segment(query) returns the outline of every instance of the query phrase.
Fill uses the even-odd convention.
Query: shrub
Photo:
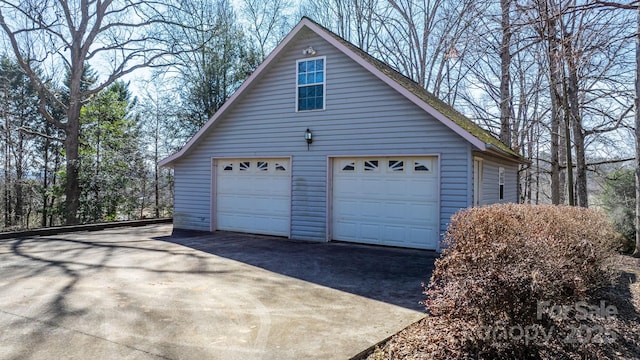
[[[607,323],[607,318],[594,316],[583,319],[582,301],[589,301],[593,291],[611,282],[613,275],[608,266],[614,252],[613,240],[614,232],[605,215],[595,210],[573,207],[506,204],[464,210],[453,216],[445,237],[443,255],[436,262],[431,280],[425,291],[427,308],[439,324],[455,324],[455,330],[445,326],[429,340],[437,343],[448,339],[439,350],[447,349],[446,358],[539,358],[544,355],[554,357],[569,357],[573,354],[590,354],[594,345],[591,341],[571,340],[574,330],[584,326],[600,326]],[[455,333],[475,334],[451,341],[451,335]]]

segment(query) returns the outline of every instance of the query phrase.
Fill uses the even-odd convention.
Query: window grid
[[[324,96],[325,74],[325,57],[320,58],[306,59],[297,61],[297,91],[296,95],[297,105],[297,110],[301,111],[320,110],[324,109]]]
[[[419,161],[414,161],[414,172],[429,172],[430,170],[431,165],[429,160],[417,160]]]
[[[370,171],[377,172],[379,168],[378,165],[378,160],[365,160],[364,163],[364,171]]]
[[[403,172],[404,170],[404,161],[402,160],[389,160],[388,163],[388,168],[390,172]]]
[[[257,163],[257,167],[258,171],[268,171],[268,162],[258,161]]]
[[[344,171],[349,171],[347,172],[355,171],[355,162],[353,161],[343,161],[342,163],[341,170]]]

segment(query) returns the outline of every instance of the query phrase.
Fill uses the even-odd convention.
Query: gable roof
[[[252,84],[262,75],[272,62],[287,46],[303,28],[307,28],[328,42],[371,73],[458,134],[481,151],[489,151],[498,155],[523,163],[523,157],[485,130],[449,105],[439,99],[412,80],[398,72],[390,66],[376,59],[364,51],[307,17],[303,17],[301,20],[223,105],[179,151],[159,162],[159,166],[167,166],[182,157],[196,144],[213,125]]]

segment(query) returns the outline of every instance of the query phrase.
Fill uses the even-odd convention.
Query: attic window
[[[297,111],[323,110],[325,106],[324,100],[325,96],[325,57],[319,57],[297,61],[297,91],[296,95]]]

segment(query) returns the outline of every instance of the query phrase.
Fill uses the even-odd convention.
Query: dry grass
[[[620,275],[614,285],[602,289],[595,294],[593,298],[605,300],[607,304],[615,305],[619,313],[611,321],[615,323],[612,328],[617,329],[616,340],[608,345],[599,346],[595,345],[591,358],[596,359],[640,359],[640,259],[620,255],[615,258],[615,267],[620,271]],[[434,352],[432,342],[426,339],[433,339],[441,334],[449,334],[451,328],[456,324],[444,324],[441,318],[427,316],[421,321],[403,330],[394,336],[380,348],[376,348],[374,352],[367,357],[368,360],[407,359],[431,359],[436,358],[437,348]],[[460,341],[468,335],[459,333],[447,339],[441,339],[449,342],[455,342]],[[554,349],[550,348],[546,356],[544,352],[540,355],[541,359],[553,359]],[[447,331],[438,331],[445,328]]]

